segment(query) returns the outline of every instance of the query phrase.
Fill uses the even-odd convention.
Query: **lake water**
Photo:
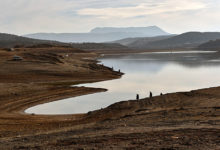
[[[81,96],[48,103],[40,105],[30,108],[25,111],[26,113],[45,114],[69,114],[82,113],[106,107],[111,104],[121,101],[135,99],[137,94],[139,94],[141,98],[148,97],[150,90],[154,95],[183,91],[187,91],[204,88],[219,86],[220,84],[220,60],[216,52],[205,52],[194,51],[190,52],[161,53],[152,53],[130,54],[106,56],[99,59],[101,63],[112,68],[112,65],[116,71],[119,69],[126,74],[120,79],[81,85],[76,86],[82,86],[104,88],[108,89],[108,91],[104,92]]]

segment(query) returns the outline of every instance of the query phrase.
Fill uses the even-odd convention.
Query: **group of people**
[[[150,92],[149,97],[150,98],[154,97],[153,96],[152,92]],[[136,97],[137,100],[139,100],[139,94],[137,94]],[[164,94],[161,93],[160,95],[162,96]]]

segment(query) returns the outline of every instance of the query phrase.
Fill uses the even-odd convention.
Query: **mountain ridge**
[[[150,37],[164,35],[168,35],[170,34],[164,31],[160,28],[156,26],[150,26],[148,27],[127,27],[123,28],[111,27],[98,27],[91,30],[90,32],[86,33],[38,33],[23,35],[25,37],[47,40],[53,40],[63,42],[79,43],[88,42],[103,43],[121,39],[131,37]]]
[[[220,39],[220,32],[187,32],[182,34],[169,37],[170,36],[161,37],[165,39],[161,39],[157,40],[155,37],[149,38],[147,43],[146,40],[141,42],[142,39],[143,41],[143,38],[128,44],[127,46],[131,48],[144,49],[169,49],[178,48],[182,48],[186,49],[195,48],[200,45],[209,41],[212,40]]]

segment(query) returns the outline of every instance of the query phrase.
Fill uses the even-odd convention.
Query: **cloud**
[[[141,16],[148,15],[158,14],[163,13],[175,12],[175,13],[179,11],[196,10],[201,9],[206,7],[206,4],[205,4],[201,2],[194,2],[190,0],[180,1],[177,2],[176,0],[166,0],[166,1],[154,3],[142,3],[137,5],[133,7],[132,6],[126,7],[112,8],[114,7],[100,8],[87,8],[79,10],[78,13],[80,15],[89,15],[98,16],[103,18],[118,17],[124,18]]]
[[[220,1],[216,0],[184,0],[180,1],[172,0],[116,0],[112,1],[108,0],[48,0],[2,0],[0,3],[1,8],[0,11],[0,32],[23,34],[37,32],[86,32],[97,26],[116,26],[120,27],[125,26],[142,26],[157,25],[170,32],[178,33],[193,30],[218,30],[220,22],[219,17]]]

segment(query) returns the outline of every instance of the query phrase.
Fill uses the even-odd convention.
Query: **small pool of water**
[[[103,92],[71,98],[35,106],[26,110],[25,113],[46,114],[67,114],[84,113],[109,106],[111,104],[121,101],[135,99],[137,94],[139,94],[141,98],[148,97],[150,90],[154,95],[183,91],[187,91],[204,88],[219,86],[220,84],[220,60],[214,52],[201,52],[203,53],[192,51],[194,52],[162,53],[148,53],[120,55],[110,55],[100,58],[101,63],[107,66],[112,67],[116,70],[119,69],[126,74],[120,79],[113,80],[89,84],[77,85],[80,86],[95,87],[108,89],[108,92]]]

